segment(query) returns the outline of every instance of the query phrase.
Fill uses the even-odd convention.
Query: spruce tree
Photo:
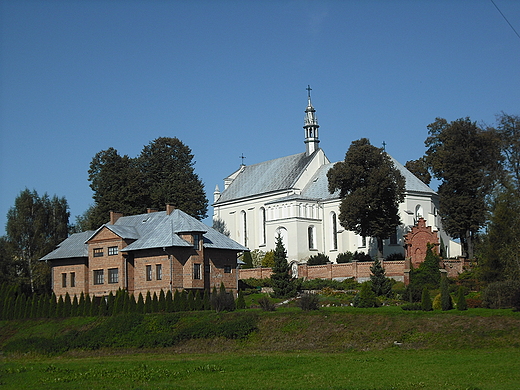
[[[64,302],[63,297],[64,296],[60,295],[56,306],[56,317],[58,318],[62,318],[64,313]]]
[[[69,293],[67,292],[66,292],[64,300],[63,309],[63,317],[65,318],[69,317],[71,312],[72,304]]]
[[[459,286],[457,300],[457,309],[461,311],[464,311],[468,309],[466,301],[464,292],[464,288],[461,286]]]
[[[194,311],[195,309],[195,298],[192,290],[191,289],[188,293],[187,298],[187,310],[190,311]]]
[[[142,293],[140,292],[138,296],[137,306],[136,311],[137,313],[144,314],[146,313],[146,309]]]
[[[145,312],[147,313],[151,313],[153,308],[153,303],[150,291],[148,290],[146,295],[145,304]]]
[[[85,299],[83,311],[83,316],[87,317],[90,316],[91,316],[91,304],[92,306],[91,298],[89,294],[85,294]]]
[[[152,305],[151,312],[153,313],[157,313],[159,310],[159,302],[158,297],[155,291],[153,294],[152,301]]]
[[[161,289],[159,294],[158,307],[158,311],[161,312],[166,312],[166,299],[165,295],[164,290]]]
[[[372,290],[369,283],[365,281],[362,285],[361,289],[354,298],[353,303],[354,307],[365,308],[377,307],[377,299],[375,294]]]
[[[75,294],[72,301],[71,314],[69,314],[73,317],[74,317],[78,316],[79,304],[79,302],[76,294]]]
[[[57,302],[57,298],[54,292],[53,291],[49,300],[49,306],[48,317],[51,318],[55,318],[56,316]]]
[[[202,297],[200,291],[201,290],[197,290],[195,294],[194,301],[194,310],[198,311],[203,310],[203,304]]]
[[[274,266],[272,270],[271,280],[274,293],[274,296],[280,298],[290,298],[295,296],[297,292],[297,287],[295,281],[289,273],[290,269],[289,265],[287,261],[286,250],[283,244],[282,239],[279,233],[276,239],[276,247],[274,253]]]
[[[110,291],[108,297],[106,301],[106,315],[111,316],[113,313],[114,309],[115,297],[112,291]]]
[[[447,311],[453,309],[453,307],[452,300],[450,295],[449,290],[448,280],[446,275],[442,275],[440,285],[441,303],[441,307],[443,311]]]
[[[84,316],[85,308],[85,295],[83,291],[80,294],[79,300],[78,302],[77,315],[80,316]]]
[[[385,270],[381,264],[380,260],[376,259],[373,264],[370,268],[371,273],[372,273],[370,277],[371,281],[371,286],[376,296],[382,296],[389,297],[392,291],[392,285],[390,279],[387,278]]]
[[[173,312],[173,295],[171,290],[168,290],[166,294],[165,301],[165,311],[169,313]]]
[[[179,290],[175,290],[175,292],[173,298],[173,310],[174,312],[178,312],[182,310],[181,293],[180,294]]]
[[[421,307],[423,311],[431,311],[433,310],[432,301],[430,297],[429,291],[427,287],[424,287],[422,292],[421,303]]]
[[[203,309],[201,310],[211,310],[211,306],[210,299],[209,289],[205,289],[204,291],[203,302]]]
[[[239,291],[238,296],[236,302],[236,308],[239,309],[246,309],[246,304],[242,291]]]

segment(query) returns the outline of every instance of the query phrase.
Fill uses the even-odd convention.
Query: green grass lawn
[[[357,351],[338,353],[258,353],[254,354],[234,353],[212,354],[168,354],[164,353],[93,357],[16,358],[4,359],[0,369],[0,389],[210,389],[420,389],[459,389],[463,390],[492,389],[518,389],[520,381],[520,349],[510,349],[441,351],[401,350],[397,347],[390,350],[365,352]]]

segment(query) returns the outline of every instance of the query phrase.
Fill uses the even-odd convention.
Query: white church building
[[[304,119],[304,142],[307,148],[304,152],[251,165],[244,165],[224,179],[224,188],[222,192],[216,187],[214,194],[214,219],[222,219],[230,233],[229,237],[252,250],[257,249],[266,252],[275,248],[276,238],[280,233],[287,252],[288,262],[304,263],[312,255],[323,253],[334,263],[339,253],[361,251],[375,257],[377,250],[376,240],[369,237],[362,237],[343,228],[338,221],[340,201],[339,192],[331,194],[328,190],[327,172],[333,165],[319,146],[317,114],[311,102],[309,87],[308,102]],[[460,255],[460,245],[451,240],[442,229],[438,211],[438,194],[415,176],[392,157],[393,163],[406,180],[405,199],[399,206],[401,223],[394,236],[384,241],[384,257],[396,252],[404,255],[404,236],[420,217],[424,218],[429,226],[439,234],[446,258]]]

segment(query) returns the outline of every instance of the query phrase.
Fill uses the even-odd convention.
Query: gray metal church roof
[[[241,198],[247,196],[259,195],[273,191],[273,188],[281,189],[289,189],[304,168],[303,159],[299,159],[300,163],[294,163],[297,157],[304,157],[305,153],[284,158],[273,160],[247,167],[245,168],[254,168],[249,170],[244,169],[223,193],[221,197],[216,203],[217,204],[227,201]],[[269,203],[275,203],[297,199],[302,200],[318,200],[323,201],[339,199],[339,190],[332,194],[328,192],[328,183],[327,172],[333,167],[334,163],[329,163],[321,166],[315,173],[312,178],[301,192],[301,194],[294,194],[275,200]],[[414,175],[394,158],[390,156],[391,160],[406,180],[405,188],[407,192],[419,192],[431,194],[435,194],[435,192]],[[285,163],[289,163],[293,161],[293,164],[286,167],[284,171],[281,166]],[[290,178],[283,178],[283,176],[287,170],[291,174]],[[241,188],[240,185],[247,186],[247,188]],[[279,183],[284,183],[283,188]]]
[[[227,201],[243,198],[254,195],[291,189],[313,156],[307,156],[305,152],[293,155],[275,159],[252,165],[246,166],[236,178],[222,193],[216,204],[223,203]]]

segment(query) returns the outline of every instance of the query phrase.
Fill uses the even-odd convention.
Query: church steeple
[[[315,113],[316,111],[312,105],[310,91],[312,90],[309,85],[306,90],[308,91],[308,103],[307,107],[305,111],[304,124],[305,136],[306,152],[308,156],[310,155],[319,148],[318,129],[319,127],[316,115]]]

